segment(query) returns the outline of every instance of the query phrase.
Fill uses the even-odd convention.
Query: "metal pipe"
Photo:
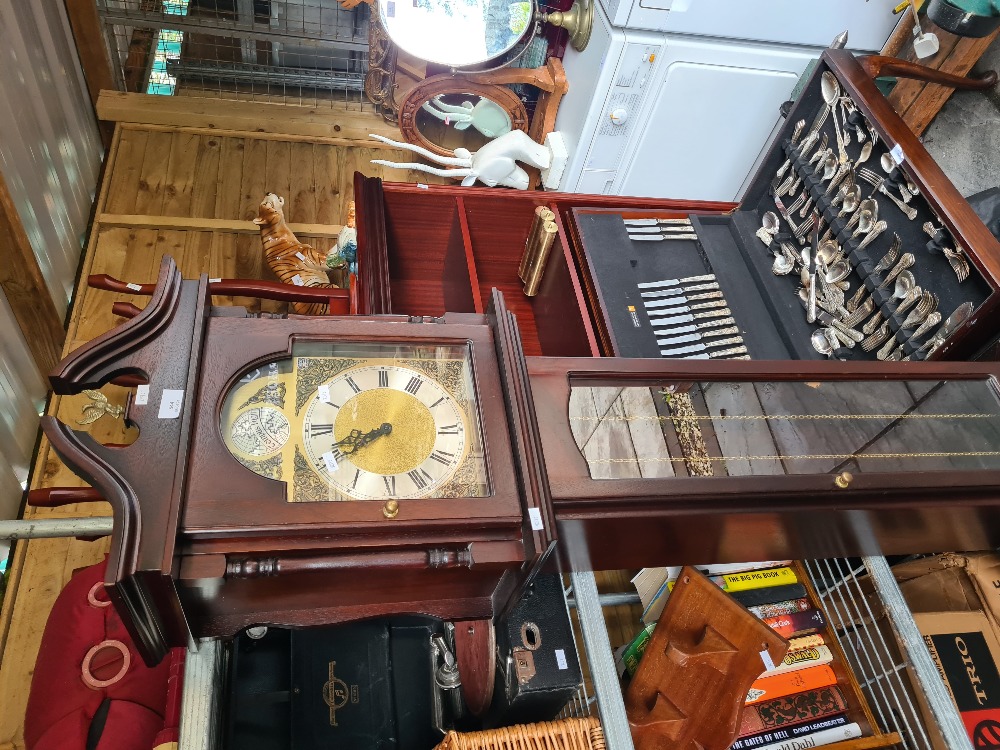
[[[597,699],[598,708],[608,750],[634,750],[622,694],[600,602],[593,572],[572,572],[571,576],[575,598],[578,603],[578,617],[590,666],[591,676]]]
[[[641,604],[641,601],[637,593],[621,592],[623,593],[616,593],[600,594],[598,598],[601,607]],[[575,597],[568,597],[567,601],[569,608],[577,608],[577,603]]]
[[[973,750],[965,726],[929,652],[885,557],[862,557],[875,589],[882,603],[904,657],[915,674],[915,682],[936,722],[943,739],[950,750]]]
[[[0,521],[0,539],[23,539],[73,537],[99,537],[112,535],[113,529],[113,517],[86,517],[82,518],[55,518]]]

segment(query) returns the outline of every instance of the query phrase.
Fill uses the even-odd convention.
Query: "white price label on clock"
[[[540,509],[536,508],[529,508],[528,511],[530,522],[532,530],[538,531],[543,529],[544,525],[541,514]]]
[[[322,454],[322,458],[328,472],[333,473],[337,471],[338,465],[335,457],[332,452],[327,452]]]
[[[332,403],[330,394],[330,390],[328,385],[320,385],[317,390],[319,400],[323,402],[328,404]]]
[[[184,390],[164,389],[162,393],[158,416],[161,419],[170,419],[179,417],[183,403],[184,395]]]
[[[146,405],[148,402],[150,388],[149,384],[137,385],[134,401],[134,405]]]

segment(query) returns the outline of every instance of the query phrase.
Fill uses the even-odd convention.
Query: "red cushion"
[[[104,580],[106,561],[80,571],[72,577],[58,597],[46,624],[32,680],[25,720],[25,743],[29,750],[53,747],[74,749],[83,748],[92,717],[106,697],[112,701],[102,737],[101,748],[150,748],[153,737],[162,728],[170,660],[165,658],[156,668],[146,668],[113,607],[95,607],[88,602],[88,594],[95,585]],[[92,647],[108,639],[122,642],[128,649],[130,657],[129,669],[120,681],[107,687],[96,689],[85,684],[81,669],[85,656]],[[96,676],[102,680],[117,672],[118,668],[111,668],[108,675],[102,671]],[[103,737],[115,737],[116,745],[106,744]],[[156,717],[156,725],[150,731],[151,717]],[[107,600],[103,590],[97,598]],[[143,744],[129,744],[132,738]]]

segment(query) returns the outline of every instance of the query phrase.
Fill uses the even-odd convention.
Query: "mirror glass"
[[[379,0],[378,6],[381,23],[392,40],[397,46],[415,57],[432,62],[457,67],[478,64],[492,59],[509,51],[522,39],[532,26],[533,4],[530,0]]]
[[[504,108],[488,98],[468,93],[448,93],[435,96],[424,103],[417,112],[415,119],[416,128],[425,139],[450,151],[460,147],[475,151],[491,140],[512,130],[511,118]]]

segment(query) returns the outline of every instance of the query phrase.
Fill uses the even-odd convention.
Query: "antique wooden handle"
[[[881,75],[888,75],[940,84],[958,89],[985,90],[995,85],[997,81],[997,72],[992,70],[977,78],[959,76],[947,73],[915,63],[896,58],[878,55],[871,55],[859,58],[859,62],[868,75],[875,78]]]
[[[28,492],[27,505],[34,507],[59,507],[73,504],[103,501],[103,497],[92,487],[53,487],[49,488],[32,489]]]
[[[313,302],[324,301],[329,303],[329,314],[336,315],[351,314],[356,311],[356,305],[351,305],[352,298],[356,301],[356,291],[352,289],[345,289],[334,287],[313,287],[288,285],[280,282],[250,279],[222,279],[208,282],[209,291],[212,295],[243,296],[290,302]],[[156,288],[155,284],[129,284],[106,274],[95,274],[88,276],[88,285],[93,288],[120,293],[151,295]],[[124,317],[134,317],[136,313],[125,307],[112,308],[115,313]]]

